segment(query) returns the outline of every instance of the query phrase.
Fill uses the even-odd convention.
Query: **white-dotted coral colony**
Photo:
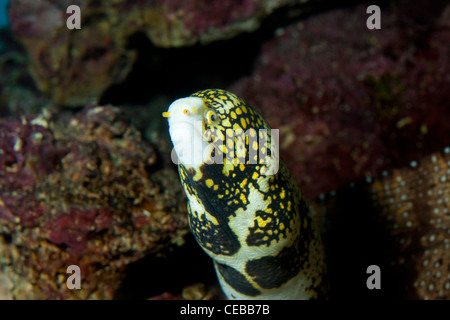
[[[383,171],[380,178],[374,179],[368,177],[364,180],[369,186],[373,205],[378,207],[394,240],[401,246],[400,255],[394,263],[405,266],[409,270],[414,270],[417,274],[413,283],[417,297],[425,299],[450,299],[450,157],[450,145],[441,152],[409,163],[409,167],[398,170],[388,171]],[[329,196],[340,195],[334,191],[327,195],[321,194],[318,200],[323,201]],[[350,187],[355,187],[355,183],[351,183]]]
[[[408,168],[391,172],[383,172],[378,184],[374,183],[371,188],[373,201],[379,205],[398,242],[402,246],[413,246],[419,243],[419,247],[412,249],[417,257],[400,256],[397,262],[401,264],[409,262],[419,261],[416,266],[417,276],[414,286],[421,297],[425,299],[445,298],[450,296],[450,276],[448,272],[450,265],[450,219],[449,215],[450,203],[450,147],[446,147],[441,153],[434,154],[419,161],[411,161]],[[418,242],[412,240],[417,234],[421,235]]]

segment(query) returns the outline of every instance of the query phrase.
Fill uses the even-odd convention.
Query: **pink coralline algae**
[[[450,64],[450,28],[445,18],[446,12],[438,3],[420,8],[406,4],[382,8],[382,28],[378,30],[367,30],[365,6],[337,10],[311,17],[305,20],[277,30],[275,38],[264,43],[251,75],[233,84],[229,89],[243,97],[252,105],[261,111],[274,129],[279,129],[281,154],[309,199],[347,184],[369,176],[377,176],[382,170],[405,165],[410,161],[441,149],[450,144],[449,110]],[[421,25],[414,17],[422,16],[428,23]]]
[[[64,150],[56,148],[53,137],[47,129],[39,125],[32,125],[25,117],[20,120],[1,121],[0,126],[0,145],[1,149],[0,160],[0,184],[2,195],[0,206],[0,217],[9,224],[13,224],[19,222],[27,226],[34,226],[34,220],[42,215],[45,210],[37,199],[33,199],[31,194],[34,190],[36,179],[49,174],[57,165],[58,159],[64,154]]]
[[[5,119],[0,122],[0,264],[4,282],[12,283],[3,295],[7,298],[62,299],[113,298],[121,285],[126,267],[142,258],[155,253],[164,248],[183,243],[183,236],[187,231],[186,210],[176,174],[171,168],[158,167],[156,153],[150,144],[142,140],[139,133],[123,117],[118,108],[103,106],[90,106],[77,115],[54,120],[50,111],[44,111],[38,116],[27,116],[20,119]],[[66,286],[66,268],[71,265],[79,266],[83,275],[83,290],[69,290]]]

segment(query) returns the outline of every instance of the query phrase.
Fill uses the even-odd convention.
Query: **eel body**
[[[302,194],[284,163],[279,157],[275,132],[258,112],[243,100],[235,95],[224,90],[208,89],[174,101],[163,115],[169,121],[169,130],[174,147],[181,181],[188,199],[189,226],[198,243],[213,260],[218,278],[223,291],[228,299],[313,299],[325,297],[327,292],[325,263],[322,243]]]

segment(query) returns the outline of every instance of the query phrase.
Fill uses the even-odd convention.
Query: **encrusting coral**
[[[3,283],[11,283],[4,290],[7,298],[58,299],[95,298],[112,299],[121,285],[126,267],[135,261],[168,247],[183,244],[183,236],[187,231],[186,208],[180,204],[183,200],[181,186],[173,182],[179,179],[172,169],[158,166],[158,157],[153,148],[148,142],[143,141],[138,131],[123,117],[118,108],[107,106],[92,106],[72,117],[53,119],[51,113],[43,111],[39,116],[16,119],[0,120],[0,259]],[[81,269],[83,284],[81,290],[69,290],[66,286],[68,265],[78,265]]]

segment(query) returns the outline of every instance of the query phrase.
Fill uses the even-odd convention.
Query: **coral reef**
[[[172,169],[158,165],[158,157],[151,145],[143,140],[138,132],[121,115],[120,110],[114,107],[93,105],[74,116],[52,118],[52,114],[44,110],[39,116],[5,120],[0,122],[0,262],[2,269],[2,295],[9,298],[60,299],[113,298],[120,286],[127,265],[167,247],[181,244],[187,231],[186,209],[177,175]],[[82,290],[69,290],[66,286],[66,269],[71,264],[79,265],[82,275]]]
[[[192,45],[198,42],[206,44],[216,40],[230,38],[240,33],[253,31],[258,28],[263,20],[278,8],[306,2],[298,0],[248,0],[237,2],[232,0],[222,1],[193,0],[187,1],[102,1],[82,0],[72,1],[71,5],[78,5],[81,9],[82,28],[78,30],[67,30],[66,19],[70,16],[66,13],[67,1],[38,1],[18,0],[11,3],[9,14],[12,28],[15,35],[28,50],[30,58],[30,70],[40,90],[50,95],[54,102],[67,105],[83,105],[97,100],[105,89],[115,83],[121,82],[128,73],[136,58],[136,51],[126,48],[131,35],[138,33],[144,33],[156,47],[175,47]]]
[[[450,280],[448,276],[450,260],[450,146],[440,152],[413,162],[407,167],[383,173],[379,178],[340,189],[335,194],[324,197],[312,204],[312,209],[322,221],[322,231],[327,243],[332,293],[335,297],[358,294],[362,297],[372,298],[378,295],[388,298],[419,299],[450,299]],[[381,267],[381,292],[377,293],[367,290],[360,280],[366,272],[366,268],[375,263]]]
[[[364,19],[366,7],[362,6],[331,11],[278,29],[275,38],[264,43],[251,75],[232,84],[229,89],[243,97],[262,112],[274,128],[280,129],[281,154],[309,199],[313,200],[323,193],[333,192],[311,203],[314,211],[324,220],[322,231],[327,244],[332,298],[347,296],[371,298],[448,299],[450,295],[448,277],[449,251],[449,153],[425,156],[450,145],[449,108],[450,67],[450,30],[448,22],[450,6],[442,1],[429,5],[413,5],[405,0],[383,9],[382,30],[367,30]],[[382,290],[368,290],[364,282],[367,277],[366,267],[378,263],[382,271]],[[366,179],[369,183],[358,183],[352,187],[344,187],[353,182]],[[383,170],[397,168],[386,176],[382,176]]]
[[[187,234],[186,205],[179,179],[169,159],[171,148],[166,125],[159,115],[176,96],[195,87],[206,89],[205,84],[221,84],[259,109],[275,129],[280,129],[281,154],[320,219],[328,250],[332,297],[449,299],[449,155],[446,146],[450,145],[450,76],[450,7],[447,0],[427,1],[399,0],[382,5],[382,30],[367,30],[365,5],[330,10],[297,20],[272,19],[285,10],[288,16],[304,13],[303,3],[313,5],[322,1],[278,0],[211,1],[207,0],[115,1],[74,0],[70,3],[81,7],[82,30],[67,30],[67,1],[12,0],[9,13],[12,32],[0,30],[0,138],[0,299],[92,299],[99,298],[208,299],[221,297],[216,285],[186,271],[188,262],[195,261],[197,271],[215,279],[204,253],[191,251]],[[382,290],[366,290],[367,265],[379,264],[382,272]],[[79,264],[82,274],[82,290],[69,290],[66,286],[68,265]],[[106,90],[125,107],[104,106],[96,103]],[[156,258],[167,251],[176,252],[162,263],[170,279],[157,273]],[[144,280],[149,287],[159,282],[157,290],[132,296]],[[138,106],[129,104],[135,94],[141,94],[146,102]],[[67,106],[86,107],[80,112],[63,108]],[[197,56],[187,64],[188,54]],[[132,118],[132,125],[122,111]]]
[[[240,80],[227,88],[239,95],[262,112],[273,128],[279,129],[281,154],[309,199],[367,176],[377,176],[382,170],[406,165],[410,161],[450,145],[449,109],[450,91],[444,89],[450,87],[449,73],[450,69],[450,30],[446,17],[450,8],[444,9],[444,2],[438,1],[432,5],[412,6],[407,2],[382,9],[382,30],[368,30],[365,25],[365,6],[334,10],[279,29],[275,38],[264,43],[251,75]],[[422,20],[428,19],[425,25]]]

